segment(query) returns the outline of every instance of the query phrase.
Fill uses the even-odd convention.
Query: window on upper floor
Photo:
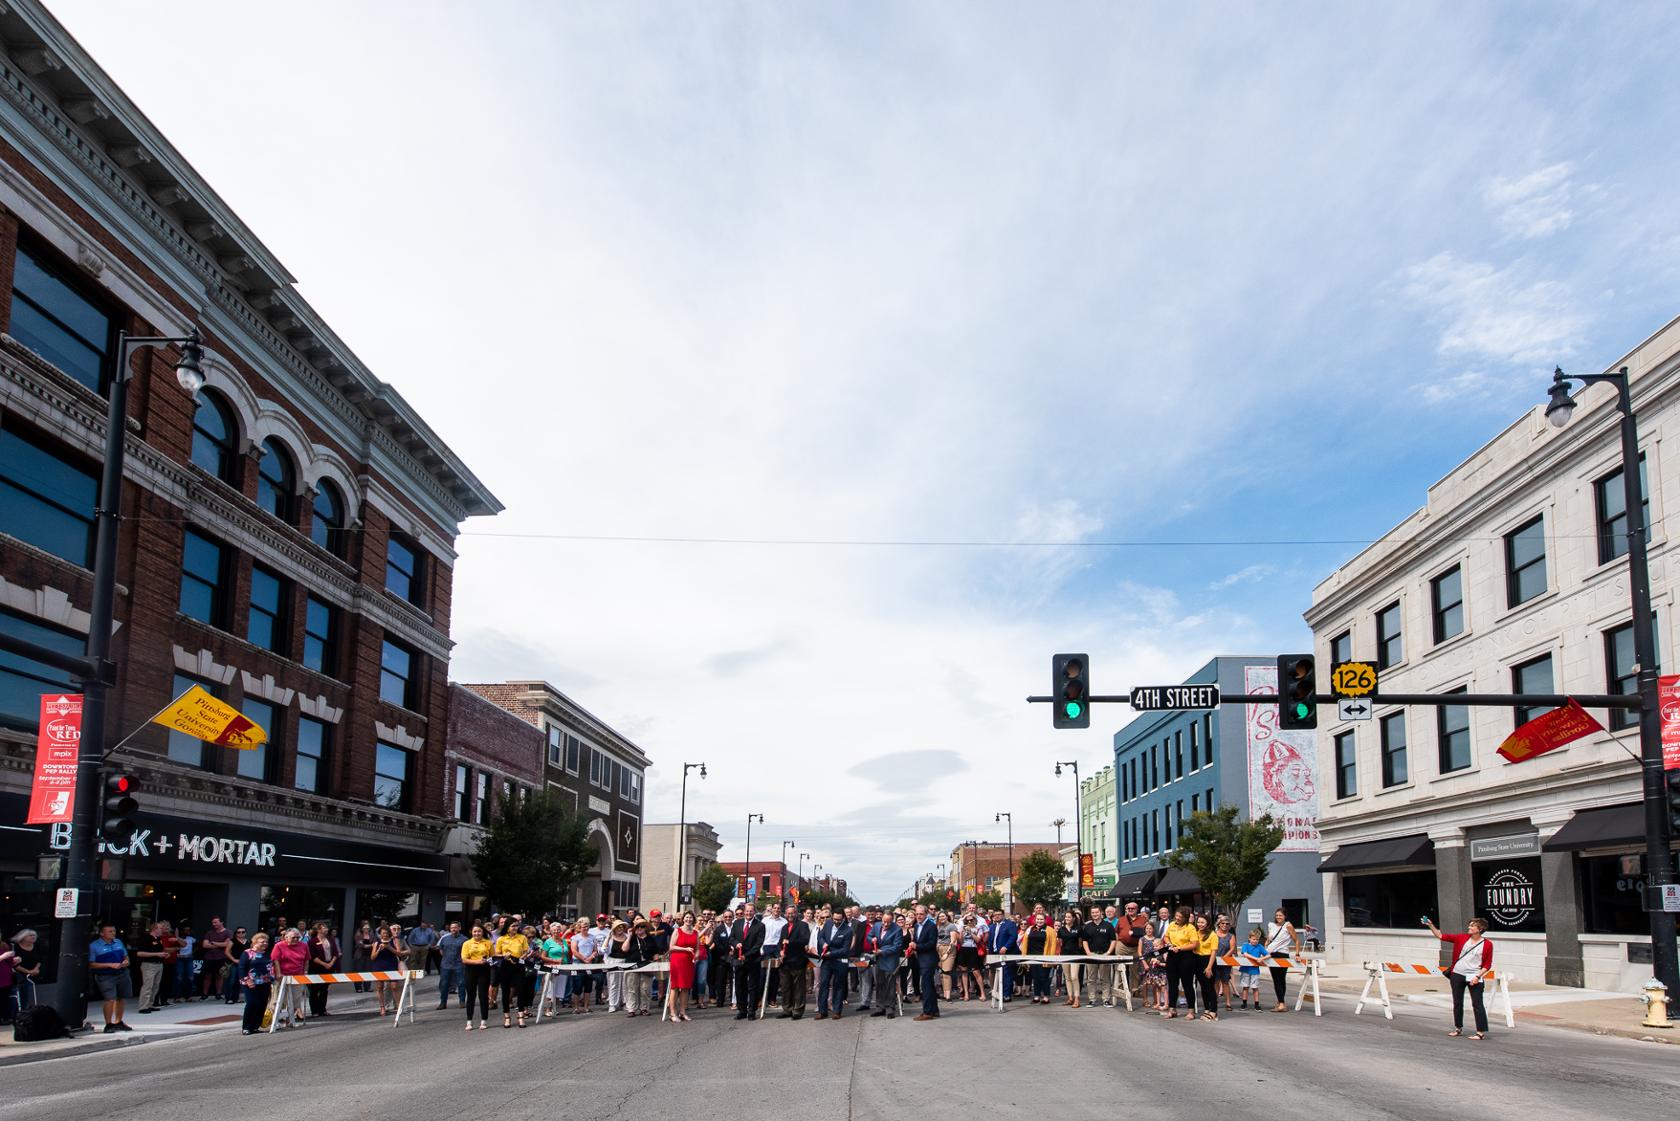
[[[1394,602],[1376,614],[1377,646],[1377,658],[1379,668],[1385,668],[1399,663],[1403,658],[1403,649],[1400,602]]]
[[[205,741],[180,731],[170,730],[167,739],[167,757],[172,761],[196,768],[205,768]],[[221,696],[222,687],[212,682],[176,672],[172,681],[173,697],[178,698],[196,685],[201,687],[213,696]]]
[[[567,734],[566,739],[566,758],[565,766],[567,771],[574,775],[579,774],[580,764],[581,742],[577,737]]]
[[[1518,694],[1551,694],[1555,692],[1552,657],[1549,653],[1512,667],[1512,692]],[[1556,706],[1545,704],[1518,705],[1514,710],[1515,726],[1519,727]]]
[[[1604,632],[1604,640],[1607,692],[1613,695],[1632,695],[1637,693],[1637,675],[1634,669],[1636,663],[1633,629],[1630,623]],[[1608,728],[1613,732],[1638,725],[1638,716],[1634,710],[1614,709],[1609,712]],[[1657,640],[1656,615],[1652,614],[1652,648],[1660,671],[1660,647]]]
[[[1544,593],[1547,588],[1547,573],[1543,515],[1539,515],[1504,537],[1507,577],[1508,607],[1515,607]]]
[[[1201,768],[1199,741],[1199,723],[1192,719],[1190,726],[1190,760],[1189,765],[1192,772]]]
[[[99,482],[94,472],[55,444],[19,427],[9,418],[0,418],[0,511],[0,531],[81,567],[91,567],[95,509]]]
[[[476,784],[474,798],[473,820],[474,824],[488,824],[491,816],[490,803],[491,798],[489,776],[480,771],[476,776]]]
[[[1469,707],[1462,705],[1448,705],[1437,707],[1438,758],[1439,772],[1444,775],[1470,767],[1473,762],[1470,713]],[[1451,693],[1466,693],[1468,688],[1463,687],[1449,691]]]
[[[217,393],[205,390],[199,393],[193,420],[191,461],[207,473],[231,485],[237,485],[237,428],[232,410]]]
[[[1350,730],[1336,735],[1333,742],[1334,750],[1336,785],[1336,797],[1340,799],[1352,797],[1357,794],[1357,770],[1356,733]]]
[[[385,580],[385,588],[396,596],[417,606],[424,607],[423,557],[417,545],[409,539],[393,534],[387,540],[387,562]]]
[[[547,728],[548,751],[548,764],[557,768],[563,766],[564,736],[563,730],[559,726],[551,725]]]
[[[1384,717],[1379,722],[1382,781],[1383,788],[1388,788],[1405,784],[1409,778],[1409,767],[1406,722],[1404,712],[1397,712]]]
[[[292,523],[294,514],[293,508],[296,491],[296,470],[290,454],[277,439],[270,437],[261,443],[262,454],[258,469],[258,506],[288,525]]]
[[[454,768],[452,815],[455,820],[468,821],[472,802],[471,786],[472,782],[472,769],[464,764],[457,764]]]
[[[1174,756],[1177,778],[1182,778],[1186,775],[1185,766],[1185,760],[1182,729],[1174,733]]]
[[[1464,631],[1464,617],[1461,567],[1455,566],[1431,580],[1431,607],[1434,642],[1438,644],[1458,635]]]
[[[312,505],[311,538],[315,544],[342,559],[346,556],[346,507],[342,494],[334,483],[323,479],[318,484]]]
[[[299,716],[294,787],[299,790],[315,793],[325,792],[332,727],[324,722],[307,716]]]
[[[1627,553],[1629,548],[1627,511],[1623,469],[1619,467],[1594,483],[1599,563],[1606,563]],[[1642,452],[1639,458],[1642,522],[1649,540],[1651,527],[1645,456]]]
[[[218,628],[226,629],[229,612],[230,554],[228,548],[194,529],[186,529],[183,534],[183,553],[179,608],[182,614]]]
[[[16,654],[0,651],[0,726],[30,731],[38,729],[42,693],[77,693],[79,688],[64,671]],[[85,651],[85,637],[41,622],[0,607],[0,633],[69,655],[82,655]]]
[[[303,663],[308,669],[336,678],[338,667],[338,614],[335,608],[310,594],[306,601],[306,613]]]
[[[289,649],[289,622],[288,618],[289,584],[276,574],[259,565],[253,565],[246,639],[255,645],[286,656]]]
[[[418,704],[418,655],[405,645],[387,638],[383,641],[381,653],[380,698],[386,702],[414,711]]]
[[[283,754],[284,729],[281,725],[285,713],[267,701],[246,697],[241,704],[241,713],[268,734],[268,740],[254,748],[235,751],[237,775],[259,782],[272,782],[274,777],[273,771]]]
[[[375,769],[373,787],[373,800],[376,805],[405,812],[410,808],[411,764],[410,753],[398,746],[381,741],[376,741]]]
[[[49,252],[21,243],[15,257],[9,335],[81,384],[101,394],[106,393],[114,359],[118,321],[92,287]]]
[[[1353,652],[1351,631],[1345,631],[1331,639],[1330,647],[1330,658],[1332,665],[1353,660]]]

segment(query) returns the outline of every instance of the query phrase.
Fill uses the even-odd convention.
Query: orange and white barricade
[[[381,982],[400,982],[401,986],[392,1026],[398,1025],[406,1005],[411,1025],[415,1018],[415,1003],[411,983],[423,976],[418,970],[396,970],[294,975],[281,975],[275,994],[275,1009],[286,1008],[284,1001],[289,989],[314,984]],[[271,1019],[269,1033],[273,1033],[279,1025],[280,1018],[277,1013]]]
[[[1135,961],[1132,955],[1068,955],[988,954],[985,960],[987,968],[998,971],[992,975],[993,994],[992,1003],[996,1011],[1004,1012],[1001,970],[1006,967],[1037,964],[1056,966],[1075,964],[1095,966],[1114,966],[1117,972],[1117,979],[1127,1011],[1133,1010],[1133,996],[1124,966]]]
[[[1320,959],[1303,956],[1294,957],[1286,954],[1263,954],[1251,956],[1240,949],[1232,953],[1215,959],[1218,964],[1234,967],[1288,968],[1299,969],[1305,973],[1294,1008],[1297,1012],[1301,1010],[1310,990],[1313,999],[1315,1016],[1322,1016],[1322,1001],[1319,981],[1322,963]]]
[[[1440,976],[1445,972],[1439,966],[1420,963],[1366,961],[1361,964],[1368,976],[1354,1012],[1358,1015],[1367,1003],[1380,1004],[1386,1019],[1393,1020],[1392,1004],[1386,981],[1387,974],[1419,976]],[[1510,974],[1503,970],[1490,970],[1484,976],[1482,984],[1495,983],[1498,989],[1507,1028],[1514,1028],[1514,1012],[1509,989]],[[1370,996],[1373,985],[1378,989],[1378,997]]]

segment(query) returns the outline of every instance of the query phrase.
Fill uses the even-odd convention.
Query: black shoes
[[[746,1020],[749,1018],[748,1013],[742,1012],[735,1015],[734,1019],[738,1021],[742,1020]]]
[[[886,1010],[882,1009],[871,1013],[871,1018],[882,1017],[886,1016],[887,1014]]]

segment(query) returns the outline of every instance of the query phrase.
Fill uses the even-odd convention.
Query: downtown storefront
[[[362,921],[398,921],[408,926],[424,917],[436,923],[443,916],[446,858],[434,852],[361,842],[303,822],[265,823],[263,813],[249,813],[245,823],[224,823],[197,817],[142,813],[136,833],[123,845],[101,844],[99,897],[92,910],[98,920],[113,922],[126,940],[154,921],[189,924],[200,933],[218,916],[231,928],[274,929],[279,925],[324,922],[345,937]],[[52,861],[68,849],[66,826],[0,825],[0,925],[6,938],[25,926],[38,930],[50,952],[58,927],[52,916],[54,889],[62,885]],[[23,822],[26,806],[24,795],[0,791],[0,822]],[[56,953],[45,954],[48,972],[56,969]]]

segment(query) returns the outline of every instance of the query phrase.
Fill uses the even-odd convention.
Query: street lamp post
[[[782,878],[781,892],[784,907],[788,904],[788,886],[785,882],[786,860],[787,852],[789,848],[797,849],[797,841],[783,841],[782,846],[782,853],[779,861],[780,865],[779,871]]]
[[[139,349],[177,345],[182,349],[175,368],[179,385],[194,397],[203,384],[201,337],[196,329],[181,337],[135,337],[119,334],[115,368],[109,389],[105,449],[96,516],[95,562],[88,637],[80,684],[83,692],[82,736],[78,747],[75,795],[68,852],[66,887],[79,891],[76,915],[61,921],[59,931],[59,966],[54,1005],[66,1025],[79,1030],[86,1016],[85,979],[88,973],[89,923],[96,885],[96,824],[105,741],[107,693],[115,683],[116,667],[109,657],[114,621],[117,551],[126,442],[127,394],[132,377],[131,358]]]
[[[683,769],[680,804],[679,843],[676,877],[676,889],[673,896],[676,906],[682,906],[681,891],[686,859],[686,783],[689,771],[697,768],[700,772],[700,779],[705,779],[707,775],[705,762],[691,763],[684,762]]]
[[[805,852],[799,852],[799,878],[802,884],[806,882],[803,873],[804,863],[811,855]]]
[[[1077,761],[1058,761],[1055,766],[1055,774],[1059,777],[1062,773],[1062,766],[1072,767],[1075,784],[1076,814],[1074,821],[1076,837],[1075,890],[1074,895],[1075,902],[1082,898],[1082,859],[1083,855],[1082,846],[1081,793],[1078,766]]]
[[[1673,994],[1680,993],[1680,951],[1676,944],[1676,915],[1661,909],[1662,887],[1676,882],[1672,849],[1673,830],[1668,807],[1661,738],[1657,656],[1653,641],[1651,599],[1636,417],[1632,408],[1628,368],[1624,366],[1612,374],[1567,375],[1555,368],[1546,417],[1555,428],[1566,426],[1577,403],[1570,397],[1570,382],[1612,384],[1616,389],[1622,449],[1622,478],[1627,525],[1628,565],[1639,708],[1640,756],[1646,839],[1646,907],[1649,915],[1654,975]]]
[[[1014,873],[1012,827],[1012,813],[1007,812],[1000,812],[995,815],[994,821],[1007,820],[1008,824],[1009,868],[1009,896],[1007,901],[1006,914],[1013,915],[1014,883]]]
[[[755,900],[757,893],[750,860],[751,831],[755,816],[760,825],[764,822],[764,815],[749,813],[747,817],[745,872],[749,890],[743,897],[748,900]]]

